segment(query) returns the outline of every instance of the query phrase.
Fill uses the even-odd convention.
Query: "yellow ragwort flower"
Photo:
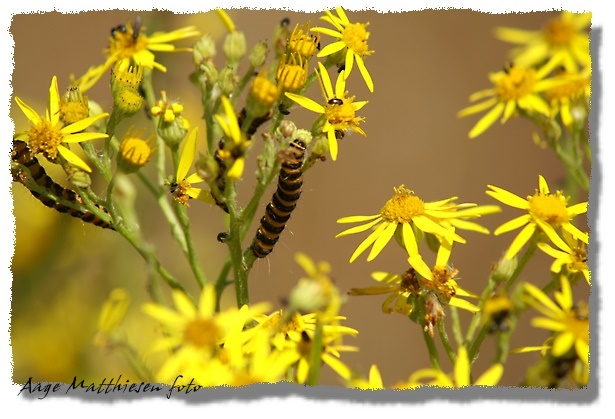
[[[298,54],[291,53],[289,57],[285,54],[280,58],[276,72],[276,78],[277,82],[283,91],[296,92],[302,89],[305,85],[307,81],[308,71],[308,61]]]
[[[202,189],[191,186],[204,181],[196,172],[188,176],[188,172],[194,161],[197,150],[197,141],[198,127],[194,127],[188,135],[182,151],[178,165],[174,183],[171,184],[171,191],[174,199],[185,206],[189,206],[188,201],[191,198],[197,199],[210,204],[216,204],[210,192]]]
[[[528,295],[523,299],[526,303],[542,313],[545,317],[533,318],[531,324],[535,327],[550,330],[555,334],[551,343],[551,352],[554,357],[561,357],[573,348],[578,358],[586,365],[589,365],[589,321],[587,309],[583,304],[575,306],[569,281],[565,275],[560,275],[561,290],[554,293],[555,303],[537,287],[529,283],[524,283],[524,289]]]
[[[221,98],[224,110],[224,115],[215,114],[214,117],[223,131],[225,136],[232,142],[226,142],[227,146],[222,150],[218,150],[218,156],[225,160],[233,160],[226,175],[232,179],[238,179],[242,176],[245,164],[245,156],[247,149],[251,146],[251,141],[241,132],[236,114],[232,104],[227,97],[223,96]]]
[[[318,53],[317,57],[325,57],[346,49],[344,64],[344,81],[350,75],[355,61],[364,80],[369,90],[373,93],[374,87],[372,79],[365,65],[364,57],[371,55],[374,51],[369,49],[367,42],[371,33],[365,29],[370,23],[351,23],[341,7],[336,7],[337,16],[333,15],[330,11],[325,11],[325,16],[321,16],[321,19],[333,25],[336,30],[320,27],[315,27],[310,30],[314,32],[328,35],[338,39],[338,40],[326,46]]]
[[[49,92],[49,101],[45,116],[41,116],[18,97],[15,97],[15,101],[31,123],[31,128],[27,131],[16,134],[14,138],[26,141],[33,154],[42,153],[47,159],[54,160],[60,155],[69,163],[87,172],[91,172],[90,167],[78,156],[63,144],[68,144],[104,138],[108,138],[108,134],[95,132],[84,132],[84,130],[96,122],[108,116],[108,113],[104,113],[79,120],[69,125],[64,126],[60,120],[60,99],[57,81],[57,77],[53,76]]]
[[[552,247],[547,243],[542,242],[537,244],[538,248],[549,255],[555,258],[551,266],[551,271],[555,273],[560,273],[564,265],[569,272],[573,273],[582,272],[588,285],[590,285],[590,273],[587,262],[587,247],[585,243],[580,243],[569,233],[563,229],[564,242],[557,242],[559,250]],[[561,247],[563,243],[565,246]]]
[[[313,35],[309,33],[310,31],[310,23],[309,21],[301,25],[297,24],[295,27],[288,40],[288,49],[291,54],[296,54],[302,57],[307,61],[312,57],[315,51],[319,48],[320,42],[320,34]]]
[[[464,244],[466,240],[454,232],[454,227],[482,232],[476,224],[466,220],[501,211],[498,206],[476,206],[476,204],[455,204],[456,197],[434,202],[425,202],[402,185],[398,188],[394,188],[395,194],[382,208],[379,214],[364,216],[352,216],[339,219],[337,223],[350,223],[365,222],[365,224],[351,228],[340,233],[335,237],[340,237],[362,232],[374,228],[375,229],[358,247],[350,258],[351,263],[373,243],[372,249],[367,258],[368,262],[373,260],[383,249],[398,231],[408,255],[418,262],[421,258],[418,249],[417,233],[414,229]],[[418,267],[419,272],[424,273],[431,270]]]
[[[589,35],[587,31],[591,23],[592,12],[579,14],[563,11],[558,17],[551,19],[543,26],[542,30],[527,30],[505,27],[496,28],[496,35],[499,39],[519,46],[511,51],[512,57],[516,63],[526,67],[530,67],[543,62],[554,56],[562,56],[562,63],[568,71],[578,71],[578,65],[583,67],[591,64],[589,45]]]
[[[438,369],[424,369],[417,371],[411,375],[407,383],[396,386],[396,388],[414,388],[427,385],[431,386],[455,388],[460,388],[470,386],[496,386],[501,378],[503,371],[503,365],[499,363],[493,365],[472,383],[471,376],[470,361],[466,347],[461,346],[458,350],[457,359],[454,366],[454,372],[448,375]]]
[[[328,136],[329,150],[334,161],[337,159],[338,149],[337,136],[343,134],[347,131],[353,131],[365,136],[365,132],[358,126],[365,119],[354,114],[361,109],[369,102],[365,101],[354,102],[354,96],[348,98],[346,88],[343,70],[338,77],[334,91],[326,68],[319,62],[319,71],[317,70],[322,91],[325,100],[325,104],[320,104],[304,96],[288,92],[285,93],[286,96],[303,107],[324,116],[325,121],[322,132]]]
[[[145,129],[135,131],[131,128],[123,138],[119,145],[118,162],[118,167],[127,173],[133,173],[146,164],[149,160],[156,149],[156,136],[152,135],[146,139],[142,138],[145,132]]]
[[[370,367],[369,376],[367,379],[361,378],[351,378],[346,385],[347,388],[356,388],[362,390],[377,390],[384,389],[384,387],[380,372],[377,366],[374,364]]]
[[[551,88],[544,92],[545,98],[551,106],[551,117],[554,118],[560,114],[563,124],[570,129],[575,121],[583,127],[586,123],[589,110],[589,104],[591,93],[591,67],[587,67],[579,73],[563,71],[558,72],[553,79],[565,81],[565,83]]]
[[[161,51],[167,52],[184,51],[191,51],[191,48],[176,48],[171,42],[191,37],[197,36],[201,33],[192,26],[182,28],[169,32],[157,32],[149,36],[146,34],[139,18],[125,25],[119,25],[112,30],[109,40],[109,46],[105,52],[107,56],[105,63],[91,68],[76,83],[83,92],[89,89],[118,61],[124,61],[126,65],[131,64],[150,69],[155,68],[166,73],[166,67],[156,61],[154,52]]]
[[[553,194],[549,192],[549,187],[543,176],[539,175],[539,188],[534,194],[524,199],[499,187],[488,185],[489,190],[485,193],[501,202],[510,206],[528,211],[528,213],[507,222],[496,229],[493,234],[497,235],[511,231],[520,227],[524,227],[515,238],[505,254],[505,258],[512,259],[539,229],[543,231],[551,241],[561,249],[565,249],[569,246],[561,239],[555,230],[560,228],[569,233],[575,238],[587,244],[589,240],[589,235],[575,227],[570,221],[576,216],[587,212],[587,202],[578,203],[569,207],[568,203],[569,197],[565,197],[561,190]]]
[[[488,76],[494,87],[476,92],[470,96],[469,101],[474,102],[478,100],[487,99],[482,102],[468,107],[458,112],[457,117],[462,117],[478,113],[490,109],[476,124],[468,134],[469,138],[475,138],[484,132],[500,118],[503,124],[517,113],[519,109],[528,112],[538,113],[550,117],[551,113],[549,105],[539,94],[547,90],[564,83],[564,81],[547,77],[560,62],[560,57],[555,57],[539,69],[528,68],[515,63],[498,72],[492,73]]]

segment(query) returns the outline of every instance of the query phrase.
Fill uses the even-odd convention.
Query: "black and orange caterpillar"
[[[47,190],[55,199],[28,188],[31,194],[46,206],[55,210],[61,213],[66,213],[87,223],[90,223],[102,228],[114,229],[111,225],[91,212],[83,209],[83,203],[80,196],[74,191],[63,187],[52,180],[41,165],[35,156],[33,156],[26,143],[20,140],[13,140],[13,147],[11,157],[13,162],[20,164],[29,170],[31,178],[41,187]],[[21,183],[28,187],[28,176],[20,169],[12,169],[12,173],[13,181]],[[107,213],[107,209],[99,205],[100,210]]]
[[[257,258],[264,258],[271,252],[291,215],[301,194],[301,188],[303,183],[302,168],[306,147],[305,143],[299,140],[295,140],[290,143],[290,148],[286,154],[279,173],[277,189],[273,195],[271,201],[266,208],[265,215],[261,218],[260,225],[257,231],[251,246],[252,251]]]

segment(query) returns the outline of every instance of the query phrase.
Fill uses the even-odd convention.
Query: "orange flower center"
[[[575,33],[574,27],[570,24],[559,19],[553,19],[547,23],[543,29],[544,35],[547,43],[553,47],[560,46],[566,46],[570,44]]]
[[[211,348],[218,344],[218,337],[220,330],[213,320],[200,318],[190,321],[185,327],[183,336],[185,341],[199,348]]]
[[[342,40],[347,46],[350,49],[357,55],[370,55],[373,51],[369,50],[367,41],[369,37],[370,33],[365,30],[368,24],[358,23],[346,25],[342,34]]]
[[[555,227],[570,220],[570,217],[566,209],[567,200],[559,191],[555,194],[542,195],[538,193],[528,198],[529,204],[529,211],[530,215],[547,223]]]
[[[34,154],[43,153],[45,157],[52,160],[56,158],[58,153],[57,147],[61,144],[64,137],[58,126],[52,126],[49,120],[43,119],[42,118],[38,123],[31,128],[28,133],[28,146]]]
[[[525,69],[516,65],[512,65],[505,71],[503,76],[496,81],[496,92],[502,102],[519,99],[533,92],[536,81],[536,75],[534,70],[530,69]]]
[[[425,211],[425,205],[423,201],[414,195],[413,191],[405,189],[403,185],[399,188],[395,188],[395,196],[388,201],[382,209],[381,212],[382,217],[387,221],[397,223],[399,224],[411,222],[413,217],[423,215]]]

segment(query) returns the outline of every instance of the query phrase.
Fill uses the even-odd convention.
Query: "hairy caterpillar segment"
[[[278,179],[278,185],[270,203],[266,207],[265,215],[261,218],[260,225],[257,231],[251,247],[255,256],[259,258],[264,258],[272,251],[286,225],[294,209],[301,194],[301,189],[303,181],[302,176],[302,167],[306,145],[297,139],[290,144],[290,149],[281,167]]]
[[[80,197],[75,191],[63,187],[52,180],[47,174],[45,170],[40,164],[35,156],[33,156],[25,142],[18,140],[13,140],[12,161],[22,165],[28,169],[33,180],[40,186],[48,190],[49,192],[60,200],[70,202],[76,205],[84,205]],[[59,212],[68,214],[85,222],[93,224],[99,227],[113,229],[111,225],[100,218],[91,212],[73,208],[40,193],[34,190],[29,189],[31,194],[46,206]],[[19,182],[23,184],[27,187],[27,181],[18,169],[12,172],[13,181]],[[102,206],[98,205],[100,210],[107,213],[107,209]]]

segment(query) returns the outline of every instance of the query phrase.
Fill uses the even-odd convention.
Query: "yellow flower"
[[[371,55],[374,51],[369,49],[367,41],[368,41],[370,34],[366,29],[369,23],[351,23],[341,7],[336,7],[337,16],[333,15],[330,11],[325,11],[325,15],[320,18],[333,25],[337,30],[319,27],[312,28],[311,31],[328,35],[338,39],[338,40],[326,46],[318,53],[317,57],[322,57],[334,54],[345,49],[346,49],[344,64],[344,81],[349,76],[355,60],[360,72],[369,90],[373,93],[374,87],[373,82],[369,73],[365,65],[363,57]]]
[[[458,271],[447,266],[452,247],[452,241],[444,239],[437,253],[435,265],[432,271],[420,257],[413,258],[410,269],[401,275],[397,275],[384,272],[375,272],[371,275],[374,280],[384,284],[365,288],[353,288],[349,291],[349,295],[369,295],[390,294],[383,303],[382,308],[383,312],[389,314],[395,311],[407,316],[414,310],[414,306],[419,302],[424,305],[425,300],[416,298],[431,293],[435,294],[440,302],[476,313],[480,309],[473,304],[458,297],[476,297],[476,296],[458,287],[455,277]]]
[[[149,36],[145,34],[139,17],[134,22],[130,22],[126,25],[120,25],[113,29],[108,48],[105,52],[107,56],[105,63],[95,67],[91,67],[76,83],[83,92],[91,88],[109,68],[119,61],[125,62],[126,66],[131,63],[135,65],[151,69],[155,68],[166,73],[166,67],[155,61],[154,52],[159,51],[171,52],[178,51],[190,51],[190,48],[177,48],[169,42],[197,36],[201,33],[192,26],[179,29],[169,32],[157,32]]]
[[[191,186],[194,184],[199,183],[204,181],[197,173],[187,176],[188,172],[194,161],[197,150],[197,141],[198,127],[195,127],[188,135],[178,164],[175,181],[171,186],[171,191],[175,200],[184,205],[189,206],[187,201],[191,198],[197,199],[210,204],[216,204],[210,192]]]
[[[322,351],[321,360],[343,378],[350,378],[350,369],[339,360],[341,351],[356,351],[357,347],[341,345],[341,338],[345,335],[357,336],[358,331],[349,327],[339,325],[339,320],[345,320],[344,316],[336,316],[324,318],[317,313],[311,313],[302,315],[297,312],[292,313],[279,310],[268,316],[256,315],[254,319],[259,325],[245,332],[245,336],[255,337],[267,335],[272,347],[281,352],[288,350],[293,353],[293,364],[297,364],[296,373],[297,382],[301,384],[306,382],[310,366],[311,344],[316,332],[316,323],[320,322],[322,326]],[[252,348],[254,343],[248,342],[245,347]]]
[[[580,73],[561,71],[556,74],[554,79],[566,81],[566,83],[552,88],[545,91],[544,94],[551,107],[551,117],[554,118],[559,114],[565,126],[570,129],[574,122],[585,124],[589,109],[589,102],[591,94],[591,67],[587,67]]]
[[[147,302],[143,307],[144,312],[158,321],[163,325],[164,336],[152,345],[150,352],[164,350],[173,351],[173,355],[164,363],[156,377],[162,382],[166,382],[180,374],[186,374],[184,368],[188,365],[192,365],[204,362],[210,362],[211,358],[219,354],[220,346],[227,339],[242,331],[245,324],[254,313],[246,306],[241,309],[232,308],[219,313],[216,312],[216,291],[214,285],[208,284],[202,290],[196,307],[185,293],[179,290],[174,290],[172,295],[176,310],[162,305]]]
[[[285,55],[282,56],[279,62],[276,73],[276,79],[278,83],[284,91],[295,92],[301,90],[305,85],[307,81],[308,67],[308,61],[298,54],[291,53],[289,58]]]
[[[541,30],[527,30],[505,27],[496,28],[496,36],[501,40],[521,46],[512,50],[512,54],[514,61],[519,64],[528,67],[539,64],[556,55],[562,56],[562,63],[568,71],[574,71],[578,70],[578,65],[587,66],[591,64],[589,45],[589,35],[587,31],[591,22],[592,12],[579,14],[563,11],[559,16],[548,21]]]
[[[531,324],[535,327],[545,329],[555,333],[551,344],[551,352],[554,357],[561,357],[573,348],[578,358],[586,365],[589,365],[589,322],[587,308],[583,305],[575,306],[569,281],[566,275],[560,276],[561,290],[554,293],[555,303],[535,285],[528,283],[523,284],[527,295],[524,299],[526,303],[542,313],[545,317],[533,318]]]
[[[304,58],[306,61],[310,59],[320,44],[320,35],[318,34],[314,35],[310,34],[310,23],[309,21],[301,26],[297,24],[288,40],[288,49],[291,54],[296,54]]]
[[[367,380],[365,379],[354,378],[349,381],[346,385],[347,388],[357,388],[363,390],[377,390],[384,389],[384,387],[380,373],[378,368],[375,364],[370,367],[369,376]]]
[[[134,173],[148,162],[156,148],[155,143],[156,138],[154,134],[145,140],[141,138],[145,132],[145,129],[135,131],[131,128],[123,138],[119,145],[118,166],[127,173]]]
[[[551,266],[551,271],[555,273],[560,273],[564,265],[568,271],[573,273],[582,272],[587,283],[590,285],[590,272],[587,263],[587,251],[586,244],[582,242],[580,244],[571,234],[564,230],[563,234],[565,242],[560,242],[556,243],[560,250],[555,249],[548,244],[542,242],[537,244],[538,248],[549,255],[555,258]]]
[[[226,175],[232,179],[237,179],[241,178],[245,164],[245,154],[251,143],[241,131],[238,123],[237,116],[230,101],[223,95],[221,99],[224,108],[225,116],[217,114],[214,117],[223,131],[226,137],[232,140],[230,144],[228,143],[230,147],[218,151],[218,156],[222,159],[226,160],[228,159],[232,160],[232,164]]]
[[[93,132],[82,132],[96,122],[108,116],[108,113],[104,113],[79,120],[69,125],[63,126],[60,120],[60,101],[57,78],[53,76],[49,92],[49,102],[45,117],[41,116],[18,97],[15,97],[15,101],[31,123],[30,130],[16,134],[14,138],[26,141],[33,154],[42,153],[47,159],[55,160],[59,154],[69,163],[87,172],[91,172],[90,167],[78,156],[63,144],[68,144],[104,138],[108,138],[108,134]]]
[[[455,204],[456,197],[434,202],[425,202],[403,186],[394,189],[396,194],[384,205],[379,214],[364,216],[353,216],[337,219],[337,223],[350,223],[365,222],[365,224],[351,228],[340,233],[335,237],[340,237],[362,232],[374,228],[375,229],[358,247],[350,258],[351,263],[373,243],[372,249],[367,258],[368,262],[373,260],[383,249],[398,231],[401,236],[402,242],[409,255],[418,261],[420,257],[418,247],[417,232],[421,231],[464,244],[466,240],[454,232],[452,227],[481,231],[476,224],[466,220],[501,211],[498,206],[476,206],[476,204]],[[423,267],[419,272],[427,272]]]
[[[573,237],[587,244],[589,240],[588,234],[581,231],[570,222],[574,217],[587,212],[587,202],[579,203],[569,207],[568,202],[569,197],[565,197],[561,191],[551,194],[546,180],[539,174],[539,188],[534,194],[524,199],[499,187],[488,185],[489,190],[485,193],[501,202],[510,206],[528,211],[528,213],[507,222],[496,229],[494,235],[502,234],[524,226],[512,243],[505,254],[505,258],[509,259],[515,256],[519,251],[530,239],[538,229],[542,230],[552,242],[562,250],[568,247],[556,232],[556,227],[566,231]]]
[[[490,109],[476,124],[469,132],[469,138],[475,138],[487,130],[495,121],[501,117],[501,123],[505,123],[520,109],[527,112],[537,112],[548,117],[552,115],[548,104],[538,93],[562,84],[562,80],[551,78],[546,78],[556,66],[560,64],[560,57],[555,57],[539,69],[527,68],[515,63],[501,71],[488,75],[494,87],[474,93],[468,98],[472,102],[487,98],[482,102],[468,107],[458,112],[457,117],[463,117]]]
[[[323,115],[326,120],[322,129],[323,134],[327,134],[331,156],[334,161],[337,159],[338,149],[337,136],[348,131],[353,131],[365,136],[365,132],[358,126],[365,118],[355,116],[355,112],[363,108],[369,102],[365,101],[354,102],[354,96],[348,98],[346,89],[344,75],[345,70],[340,73],[337,80],[334,93],[328,73],[325,67],[319,62],[319,67],[320,71],[317,71],[322,91],[325,101],[324,105],[318,103],[306,97],[292,93],[286,91],[285,95],[292,100],[307,109]]]
[[[470,362],[466,348],[462,346],[458,350],[457,359],[454,366],[454,372],[448,375],[440,370],[434,369],[424,369],[417,371],[410,376],[407,384],[398,386],[397,388],[414,388],[425,385],[431,386],[455,388],[460,388],[470,386],[496,386],[498,383],[503,373],[503,365],[499,363],[493,365],[472,383],[471,378]]]

